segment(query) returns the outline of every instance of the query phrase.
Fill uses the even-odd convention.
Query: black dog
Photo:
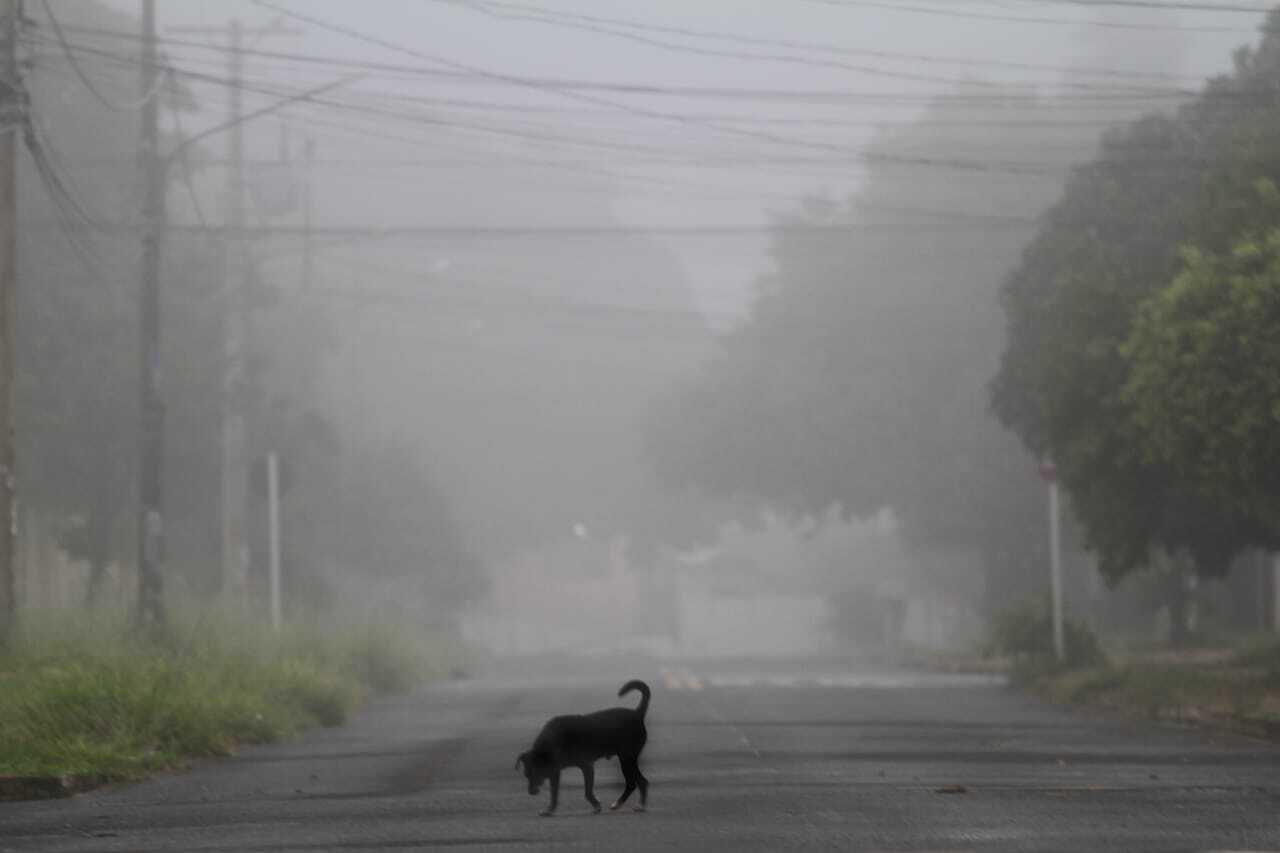
[[[551,816],[557,807],[560,772],[567,767],[578,767],[583,775],[586,798],[597,814],[602,806],[593,794],[594,762],[601,758],[618,757],[625,779],[625,790],[609,808],[617,810],[638,786],[640,791],[640,810],[644,809],[647,799],[648,781],[639,769],[638,758],[648,739],[644,721],[650,698],[650,689],[643,681],[631,680],[621,688],[618,695],[622,696],[633,690],[640,691],[642,700],[636,709],[615,708],[584,715],[559,716],[548,721],[535,740],[532,748],[518,756],[516,766],[523,764],[530,796],[538,794],[542,780],[550,780],[550,806],[540,814]]]

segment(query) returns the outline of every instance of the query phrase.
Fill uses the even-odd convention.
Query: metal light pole
[[[1061,662],[1065,657],[1061,560],[1060,525],[1060,504],[1056,465],[1047,458],[1040,466],[1040,474],[1048,485],[1048,501],[1050,544],[1051,598],[1051,612],[1054,650],[1056,658]]]
[[[280,504],[279,455],[273,451],[267,454],[268,525],[269,529],[269,577],[270,617],[273,630],[279,631],[282,623],[281,590]]]

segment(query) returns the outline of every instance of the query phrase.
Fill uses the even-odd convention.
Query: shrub
[[[998,613],[993,622],[987,653],[1008,655],[1013,661],[1013,678],[1023,680],[1055,672],[1100,666],[1106,663],[1106,658],[1096,634],[1084,623],[1070,618],[1064,619],[1064,659],[1059,661],[1054,652],[1051,608],[1047,600],[1041,602],[1029,602]]]
[[[1275,673],[1280,673],[1280,636],[1273,634],[1259,634],[1250,638],[1239,648],[1234,656],[1233,662],[1237,665],[1265,669]]]

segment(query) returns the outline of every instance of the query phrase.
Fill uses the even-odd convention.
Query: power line
[[[811,3],[849,9],[873,8],[891,11],[955,18],[1031,24],[1150,31],[1201,32],[1240,33],[1254,32],[1254,28],[1203,25],[1195,26],[1166,25],[1094,20],[1076,20],[990,13],[949,8],[892,3],[881,0],[806,0]]]
[[[48,0],[42,0],[42,7],[52,26],[58,42],[74,73],[87,90],[104,106],[114,111],[135,111],[156,97],[164,78],[163,74],[156,77],[156,85],[141,97],[132,102],[120,103],[113,100],[100,91],[81,66],[66,39],[63,29]]]
[[[1214,4],[1199,2],[1183,2],[1183,0],[1034,0],[1036,4],[1055,3],[1066,5],[1093,7],[1116,7],[1163,11],[1183,11],[1221,13],[1267,14],[1275,7],[1271,6],[1242,5],[1230,3]]]
[[[531,79],[485,70],[463,63],[432,55],[335,23],[293,11],[264,0],[254,0],[255,4],[324,29],[342,34],[354,39],[472,73],[485,75],[506,83],[553,91],[563,97],[611,107],[662,121],[706,127],[728,135],[795,147],[801,147],[844,154],[866,162],[932,167],[964,171],[1013,171],[1035,175],[1039,168],[941,157],[907,157],[884,153],[851,152],[847,147],[814,141],[798,139],[716,123],[694,120],[683,115],[637,107],[626,103],[583,94],[572,88],[537,82]]]
[[[406,114],[399,110],[380,109],[372,106],[320,99],[309,93],[290,95],[304,103],[376,116],[385,119],[556,144],[632,153],[644,153],[665,156],[667,165],[717,165],[714,158],[690,157],[687,153],[632,143],[576,138],[555,133],[540,133],[500,126],[446,120],[427,116]],[[697,125],[707,125],[716,130],[736,131],[750,139],[762,139],[770,143],[826,151],[853,160],[894,165],[921,166],[985,173],[1007,172],[1012,174],[1050,176],[1059,175],[1060,171],[1040,161],[1026,162],[920,156],[916,157],[865,151],[841,145],[746,131],[721,125],[689,120],[689,116],[645,110],[642,115]],[[842,161],[793,158],[791,162],[809,165],[845,166]],[[278,89],[269,89],[242,84],[241,88],[280,97],[284,94]],[[220,81],[214,76],[179,70],[179,73],[195,74],[195,79]],[[129,57],[116,57],[129,62]]]
[[[922,232],[1003,228],[1025,228],[1038,224],[1041,219],[1034,217],[981,217],[976,215],[972,220],[909,223],[903,222],[820,224],[815,223],[644,225],[503,226],[458,225],[448,226],[314,226],[309,230],[313,236],[323,238],[347,238],[371,240],[464,239],[591,238],[650,236],[726,237],[789,234],[839,235],[860,232]],[[295,237],[306,236],[303,226],[275,225],[237,227],[214,225],[208,228],[198,224],[173,223],[168,227],[175,232],[207,232],[235,239]],[[117,226],[109,230],[127,232],[135,229],[129,226]]]
[[[831,43],[753,37],[688,28],[657,25],[630,20],[561,12],[534,5],[478,0],[484,6],[526,10],[551,18],[597,22],[632,29],[749,45],[776,47],[827,54],[870,57],[900,62],[969,66],[979,68],[1002,68],[1014,70],[1079,74],[1112,78],[1196,82],[1198,77],[1161,72],[1041,64],[1010,61],[941,56],[850,47]],[[246,56],[302,64],[317,64],[329,69],[338,66],[347,66],[364,71],[411,75],[440,76],[440,71],[415,66],[365,60],[336,59],[328,56],[285,51],[243,48],[239,51]],[[137,34],[97,27],[67,25],[66,31],[136,42]],[[166,37],[165,45],[206,51],[227,52],[227,46]],[[464,0],[437,0],[437,2],[471,5]]]
[[[605,24],[643,31],[756,46],[776,47],[830,54],[868,57],[917,63],[948,64],[986,68],[999,68],[1134,79],[1192,80],[1197,79],[1168,73],[1076,66],[1051,65],[984,59],[963,58],[858,48],[831,43],[772,38],[753,37],[694,28],[654,24],[640,21],[550,9],[543,6],[499,0],[435,0],[442,3],[517,10],[550,18]]]
[[[480,69],[440,57],[432,57],[361,33],[353,38],[364,37],[387,49],[404,49],[430,61],[458,67],[452,70],[416,68],[417,72],[454,83],[492,85],[496,83],[555,92],[563,96],[566,90],[574,92],[606,92],[615,94],[696,99],[744,100],[837,105],[852,103],[896,104],[909,105],[951,103],[981,106],[1001,106],[1027,100],[1028,95],[1004,90],[987,94],[971,93],[912,93],[897,91],[834,89],[788,89],[721,86],[690,86],[644,83],[607,82],[581,79],[511,74]],[[1055,95],[1053,100],[1061,109],[1087,103],[1092,109],[1107,104],[1127,109],[1140,104],[1175,104],[1187,97],[1182,91],[1169,89],[1155,92],[1098,92]],[[136,66],[137,58],[73,42],[73,48],[84,53],[112,58]],[[226,79],[210,73],[179,69],[185,76],[222,86],[226,86]],[[331,62],[331,66],[364,69],[386,64],[357,62]],[[594,101],[616,111],[623,108],[610,101]],[[339,27],[336,31],[348,35],[355,32],[339,25],[330,25]],[[304,20],[319,20],[301,15]],[[28,37],[43,40],[38,34]]]
[[[615,29],[589,22],[580,22],[576,19],[557,18],[542,14],[501,11],[506,4],[494,4],[477,0],[434,0],[448,5],[470,9],[500,19],[535,22],[553,26],[601,34],[632,41],[668,51],[747,61],[809,66],[842,70],[868,75],[918,82],[941,83],[986,88],[1005,88],[1006,84],[980,79],[955,77],[896,70],[843,61],[782,54],[770,54],[710,48],[667,41],[633,32]],[[1069,88],[1104,91],[1108,88],[1134,92],[1189,93],[1168,87],[1158,88],[1133,85],[1122,87],[1107,87],[1094,83],[1063,81],[1060,85]]]
[[[940,157],[914,157],[864,151],[847,146],[744,130],[719,124],[692,121],[678,114],[638,109],[638,113],[653,118],[685,124],[702,125],[741,137],[769,142],[773,144],[817,150],[843,155],[853,160],[976,172],[1005,172],[1029,176],[1055,174],[1041,164]],[[398,111],[325,99],[303,93],[294,97],[301,102],[407,122],[535,141],[605,150],[666,154],[678,158],[681,154],[634,143],[575,138],[561,134],[519,131],[497,126],[446,120],[420,115],[407,115]],[[175,72],[205,80],[216,81],[217,77],[175,68]],[[589,96],[577,96],[593,102],[612,104],[628,110],[632,107]],[[242,84],[242,89],[279,96],[280,92],[261,89]]]

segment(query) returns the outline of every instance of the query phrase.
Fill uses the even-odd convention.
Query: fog
[[[250,312],[252,452],[280,451],[292,472],[283,507],[286,607],[343,599],[457,629],[493,654],[641,652],[661,657],[883,655],[915,648],[970,648],[981,640],[985,616],[1048,583],[1043,494],[1032,456],[990,415],[987,389],[1004,345],[998,290],[1075,164],[1091,159],[1108,125],[1175,108],[1253,39],[1261,16],[1072,3],[705,0],[694,2],[292,2],[165,0],[158,5],[162,50],[180,92],[161,118],[168,148],[228,121],[228,21],[244,24],[242,114],[265,113],[243,124],[248,227],[243,235],[219,229],[229,216],[229,134],[207,135],[168,176],[167,316],[191,318],[163,329],[168,389],[186,384],[168,412],[168,561],[177,589],[213,594],[225,586],[217,503],[219,342],[216,299],[243,246],[257,297]],[[68,115],[53,140],[70,187],[103,219],[127,223],[135,173],[126,140],[105,158],[102,140],[67,135],[86,100],[45,23],[39,44],[41,95]],[[135,44],[93,29],[136,31],[136,2],[55,3],[85,64],[113,97],[136,96]],[[1070,590],[1082,603],[1102,589],[1082,544],[1069,533]],[[261,494],[249,498],[250,583],[261,590],[266,543]],[[32,236],[56,214],[28,172],[24,216]],[[112,521],[112,577],[125,588],[130,521]],[[27,521],[35,548],[61,528],[53,501]],[[90,239],[126,271],[133,249],[109,230]],[[56,458],[28,418],[29,459]],[[30,461],[21,473],[31,482],[47,474]]]

